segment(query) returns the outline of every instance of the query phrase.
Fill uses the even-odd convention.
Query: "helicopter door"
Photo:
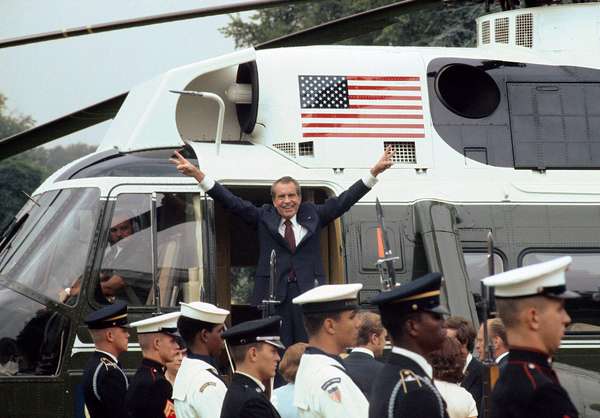
[[[110,198],[112,204],[109,213],[110,219],[98,256],[101,260],[98,278],[92,285],[91,293],[96,304],[110,303],[117,299],[126,301],[130,307],[175,308],[182,301],[200,300],[204,290],[203,241],[202,225],[203,213],[201,197],[196,186],[175,186],[161,187],[144,185],[120,186],[112,191]]]

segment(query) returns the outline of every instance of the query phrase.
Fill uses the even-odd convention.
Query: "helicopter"
[[[205,300],[230,309],[232,324],[260,315],[249,301],[257,255],[256,233],[201,191],[194,181],[177,173],[168,160],[176,149],[236,194],[256,204],[270,203],[269,187],[274,180],[288,174],[302,182],[303,199],[320,203],[350,186],[387,147],[394,148],[394,164],[377,186],[346,214],[321,232],[322,257],[329,283],[362,282],[361,302],[380,292],[376,247],[376,197],[383,203],[397,280],[402,284],[433,270],[444,274],[444,298],[452,314],[479,323],[480,279],[486,276],[486,241],[489,231],[495,236],[494,263],[497,272],[569,254],[575,260],[566,280],[583,297],[566,305],[572,319],[554,365],[582,417],[599,417],[600,347],[600,278],[595,271],[600,259],[599,167],[600,69],[596,40],[599,3],[539,5],[531,0],[518,8],[506,1],[504,10],[477,19],[477,48],[343,46],[330,44],[393,22],[393,17],[440,4],[439,0],[407,0],[344,18],[242,50],[170,70],[124,93],[0,141],[1,159],[106,120],[114,119],[97,151],[58,170],[36,190],[0,239],[0,314],[7,319],[0,324],[0,360],[7,370],[0,378],[0,400],[8,416],[82,416],[83,404],[80,383],[83,366],[94,347],[81,319],[92,310],[119,298],[128,301],[131,320],[177,309],[179,301]],[[0,48],[133,26],[276,5],[282,0],[244,3],[0,41]],[[134,370],[140,348],[133,340],[122,362]],[[108,254],[120,247],[131,255],[119,263]]]

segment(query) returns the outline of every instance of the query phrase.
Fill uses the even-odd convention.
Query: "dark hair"
[[[264,343],[257,342],[249,344],[232,346],[230,348],[230,352],[233,360],[236,366],[237,367],[245,361],[246,354],[249,349],[253,347],[259,349],[259,346]]]
[[[477,334],[472,324],[464,318],[458,316],[454,316],[448,318],[445,323],[446,327],[452,329],[456,330],[456,337],[460,344],[465,345],[468,351],[472,352],[474,348],[474,345]]]
[[[463,370],[465,360],[461,352],[461,347],[460,343],[457,339],[446,337],[440,349],[431,352],[428,356],[433,369],[433,375],[435,379],[437,379],[452,383],[458,383],[464,378]]]
[[[295,186],[297,195],[300,196],[301,194],[301,190],[299,182],[290,176],[285,176],[280,178],[273,183],[271,187],[271,196],[273,200],[276,196],[275,195],[274,189],[276,185],[280,183],[284,184],[293,183]]]
[[[303,315],[304,321],[304,325],[308,336],[312,336],[317,334],[321,328],[326,318],[330,318],[336,321],[340,320],[341,312],[330,312],[328,313],[312,313]]]
[[[182,316],[179,316],[177,323],[177,327],[180,334],[187,347],[192,347],[194,341],[197,334],[203,330],[207,330],[208,332],[212,332],[215,327],[219,325],[198,320]]]
[[[305,351],[308,344],[301,342],[299,342],[288,347],[285,352],[284,356],[279,365],[279,370],[284,379],[289,383],[294,383],[299,366],[300,360]]]
[[[369,342],[372,335],[374,334],[378,336],[381,335],[384,330],[381,319],[379,315],[373,312],[366,310],[360,310],[357,315],[360,323],[357,340],[357,346],[366,346]]]

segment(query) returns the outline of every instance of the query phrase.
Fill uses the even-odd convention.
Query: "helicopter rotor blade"
[[[302,46],[331,44],[378,30],[395,23],[398,16],[408,13],[422,10],[443,4],[441,0],[405,0],[345,17],[274,39],[257,45],[255,49]]]
[[[128,19],[105,23],[71,28],[49,32],[0,40],[0,49],[53,40],[87,35],[92,34],[111,31],[157,24],[232,13],[261,9],[290,4],[309,1],[310,0],[250,0],[231,4],[224,6],[214,6],[161,14],[138,18]]]
[[[105,121],[114,117],[120,108],[128,93],[123,93],[59,118],[14,135],[0,140],[0,160],[2,160],[35,147]]]

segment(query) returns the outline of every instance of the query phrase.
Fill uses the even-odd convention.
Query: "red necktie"
[[[285,226],[284,237],[291,251],[294,252],[296,248],[296,244],[294,232],[293,230],[291,221],[288,218],[284,223]]]

